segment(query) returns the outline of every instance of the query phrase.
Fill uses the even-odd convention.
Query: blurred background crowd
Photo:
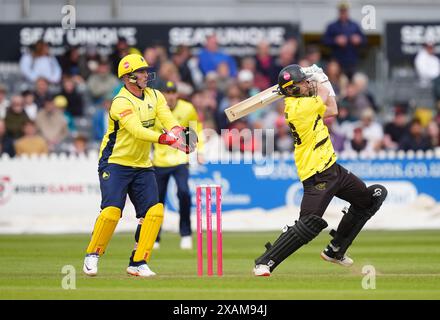
[[[411,105],[410,101],[399,101],[390,106],[381,101],[370,87],[367,72],[360,67],[362,58],[358,51],[369,45],[358,22],[351,19],[348,6],[341,4],[338,8],[339,18],[327,26],[323,33],[319,43],[304,46],[299,38],[288,38],[281,47],[277,56],[272,56],[269,42],[261,41],[256,47],[256,55],[239,58],[226,54],[219,45],[215,33],[207,37],[203,48],[195,53],[190,46],[180,46],[173,52],[161,44],[145,47],[131,47],[125,38],[119,38],[112,54],[102,57],[93,46],[79,47],[69,47],[64,56],[53,56],[47,43],[38,40],[18,61],[20,73],[19,84],[0,83],[0,154],[5,153],[12,157],[32,153],[42,154],[65,152],[71,154],[83,154],[98,148],[107,127],[107,117],[112,98],[122,86],[116,75],[119,60],[128,53],[138,53],[143,55],[156,77],[149,85],[160,90],[164,82],[172,81],[176,83],[180,98],[190,101],[194,105],[205,128],[212,129],[206,138],[206,147],[209,151],[209,144],[220,143],[227,150],[254,151],[268,152],[265,141],[260,141],[252,136],[238,136],[230,133],[227,129],[274,129],[274,151],[292,151],[294,147],[284,116],[283,100],[230,124],[223,113],[226,108],[251,96],[275,84],[280,70],[287,65],[295,63],[305,67],[315,64],[323,68],[335,90],[339,107],[339,116],[325,120],[337,153],[346,150],[373,152],[381,150],[429,150],[440,146],[440,60],[434,53],[434,43],[428,41],[417,54],[412,65],[415,74],[412,85],[432,95],[433,105]]]

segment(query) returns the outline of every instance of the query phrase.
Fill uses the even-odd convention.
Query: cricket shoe
[[[352,266],[354,262],[351,258],[344,254],[345,255],[341,258],[337,258],[335,253],[332,248],[330,244],[324,251],[322,251],[320,255],[323,260],[337,264],[338,264],[345,267],[350,267]]]
[[[84,261],[83,270],[84,273],[89,276],[96,276],[98,271],[98,265],[99,255],[97,254],[87,254],[85,257]]]
[[[254,267],[253,272],[255,276],[270,276],[271,274],[270,267],[264,264],[259,264]]]
[[[137,266],[133,265],[128,266],[126,270],[129,275],[143,277],[149,277],[154,276],[157,274],[151,270],[146,263],[144,263]]]
[[[180,244],[180,248],[183,250],[191,250],[192,248],[192,237],[190,236],[183,236],[181,239]]]

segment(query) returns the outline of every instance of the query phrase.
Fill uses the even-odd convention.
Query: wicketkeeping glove
[[[194,151],[198,140],[197,135],[192,128],[186,128],[177,126],[168,131],[164,130],[164,132],[159,138],[158,143],[168,145],[172,147],[180,150],[188,154]]]
[[[193,128],[189,127],[186,127],[184,131],[185,135],[185,140],[187,144],[189,147],[190,152],[193,152],[196,148],[198,140],[198,137],[196,132]]]

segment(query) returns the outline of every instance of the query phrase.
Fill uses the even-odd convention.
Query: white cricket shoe
[[[96,276],[98,271],[98,265],[99,255],[97,254],[87,254],[85,257],[84,261],[83,270],[84,273],[89,276]]]
[[[254,267],[253,272],[255,276],[270,276],[271,274],[271,272],[269,266],[263,264],[259,264]]]
[[[181,239],[180,244],[180,248],[183,250],[191,250],[192,248],[192,237],[190,236],[183,236]]]
[[[327,255],[325,251],[324,251],[322,252],[321,253],[321,258],[326,261],[330,262],[346,267],[351,267],[353,264],[354,262],[355,261],[346,255],[344,255],[341,259],[337,259]]]
[[[128,266],[126,270],[129,275],[143,277],[149,277],[154,276],[157,274],[151,270],[146,263],[145,263],[138,266]]]
[[[158,242],[154,242],[153,249],[157,250],[160,249],[160,243]]]

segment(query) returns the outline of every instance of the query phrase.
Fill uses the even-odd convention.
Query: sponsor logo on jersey
[[[128,109],[120,113],[119,114],[120,117],[123,118],[128,115],[132,114],[134,112],[130,109]]]
[[[155,124],[155,119],[148,119],[150,120],[142,121],[142,126],[146,128],[149,128],[154,126]]]

